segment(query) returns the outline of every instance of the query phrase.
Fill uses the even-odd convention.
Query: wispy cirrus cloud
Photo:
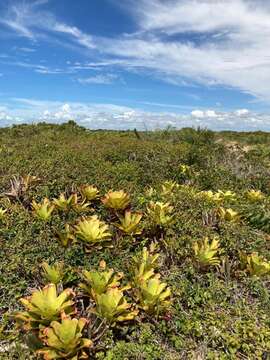
[[[266,2],[256,0],[252,1],[246,0],[167,0],[132,0],[127,2],[129,14],[137,20],[137,31],[128,35],[124,34],[115,38],[101,37],[85,33],[76,26],[67,24],[42,7],[47,1],[11,3],[9,10],[0,21],[19,35],[34,39],[38,39],[44,33],[52,39],[60,34],[66,36],[66,42],[70,42],[89,51],[89,56],[94,54],[101,66],[106,67],[117,66],[127,71],[134,70],[151,74],[176,85],[182,85],[184,81],[194,82],[207,86],[218,86],[233,87],[259,98],[270,102],[270,50],[269,46],[270,26],[270,5]],[[190,40],[183,39],[182,34],[189,35]],[[89,69],[95,65],[88,65]]]
[[[27,53],[27,54],[36,52],[36,49],[35,48],[25,47],[14,47],[14,50],[20,52]]]
[[[8,63],[9,66],[13,66],[20,67],[33,70],[35,72],[41,74],[73,74],[74,70],[71,68],[66,67],[62,68],[56,68],[39,64],[34,63],[30,62],[18,61],[14,60],[10,60]],[[7,64],[7,62],[3,61],[0,60],[0,63],[5,64]]]
[[[108,73],[106,74],[96,74],[98,75],[82,78],[78,78],[78,82],[82,84],[89,84],[104,85],[108,85],[112,84],[117,80],[118,80],[122,81],[118,75],[116,74],[112,74]]]
[[[49,0],[38,0],[34,1],[25,1],[21,2],[19,1],[11,2],[8,10],[0,20],[0,23],[11,29],[19,35],[30,39],[31,40],[36,40],[40,38],[44,38],[44,31],[48,32],[45,37],[50,36],[54,33],[62,34],[70,36],[74,41],[81,45],[90,49],[94,48],[95,46],[92,40],[92,36],[85,33],[75,26],[71,26],[60,21],[50,12],[42,8],[42,5],[48,4]]]

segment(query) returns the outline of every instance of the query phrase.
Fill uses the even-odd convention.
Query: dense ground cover
[[[269,295],[270,227],[270,157],[269,134],[261,133],[238,134],[227,132],[217,134],[204,130],[184,129],[180,131],[168,130],[151,133],[88,131],[71,122],[63,125],[24,125],[0,130],[0,208],[7,210],[2,216],[0,227],[0,311],[1,318],[0,337],[0,359],[35,359],[37,355],[24,344],[29,344],[29,332],[15,325],[14,314],[24,308],[18,299],[31,295],[35,289],[44,287],[45,283],[40,264],[45,261],[49,264],[63,263],[65,275],[57,291],[69,288],[74,289],[77,314],[71,315],[76,318],[85,317],[91,320],[93,344],[90,350],[86,349],[87,358],[110,359],[268,359],[270,355],[270,299]],[[137,315],[126,321],[103,322],[101,328],[97,328],[86,307],[98,302],[95,295],[86,300],[79,285],[84,270],[98,269],[101,260],[106,261],[107,266],[125,274],[122,286],[129,284],[131,288],[123,292]],[[49,221],[45,222],[37,217],[32,204],[33,199],[38,205],[45,198],[52,200],[64,193],[68,196],[77,193],[81,204],[83,200],[79,187],[85,183],[97,186],[102,199],[109,190],[123,190],[129,194],[132,212],[143,213],[139,234],[127,235],[115,226],[120,211],[109,210],[105,203],[98,199],[91,201],[88,209],[60,211],[55,208]],[[156,243],[155,253],[159,254],[157,272],[170,289],[169,304],[161,312],[155,308],[152,313],[143,308],[134,280],[135,257],[140,258],[144,247],[150,249],[152,243]],[[89,217],[96,215],[108,224],[112,239],[109,246],[86,248],[79,239],[65,248],[57,236],[69,224],[73,230],[83,216]],[[29,174],[41,179],[33,184],[18,199],[6,194],[10,192],[10,179]],[[171,209],[165,215],[174,218],[166,224],[157,224],[149,209],[150,202],[170,203]],[[206,236],[210,242],[217,240],[212,262],[207,262],[198,252]],[[259,257],[258,263],[252,263],[250,256],[256,252]],[[86,331],[82,337],[91,337],[91,331]],[[254,195],[250,190],[260,191]]]

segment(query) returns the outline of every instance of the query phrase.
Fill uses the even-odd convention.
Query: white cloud
[[[211,110],[208,110],[205,112],[206,116],[206,117],[211,118],[217,118],[218,116],[218,115],[215,111]]]
[[[200,110],[193,110],[191,113],[192,116],[196,118],[202,119],[207,118],[211,119],[212,118],[218,118],[219,116],[219,115],[216,111],[212,110],[208,110],[204,111]]]
[[[107,85],[112,84],[115,80],[119,79],[118,75],[114,74],[99,74],[94,76],[83,78],[79,78],[78,81],[79,82],[82,84],[98,84]]]
[[[131,129],[136,128],[142,130],[151,130],[172,126],[177,128],[188,127],[206,127],[215,130],[237,130],[242,131],[247,130],[251,131],[260,130],[270,131],[270,120],[269,115],[250,112],[243,114],[242,109],[232,112],[226,112],[216,111],[212,109],[206,110],[194,110],[187,114],[180,114],[172,112],[154,112],[128,107],[111,104],[102,104],[50,101],[32,99],[16,98],[10,100],[10,108],[0,106],[0,126],[6,126],[15,123],[45,121],[51,123],[61,123],[72,119],[81,125],[91,129]]]
[[[270,30],[269,19],[269,5],[260,3],[259,1],[239,0],[179,0],[159,1],[161,0],[141,0],[140,5],[132,10],[136,11],[142,28],[146,30],[160,30],[170,34],[189,32],[200,33],[208,32],[209,33],[214,32],[214,37],[219,38],[225,36],[249,31],[250,32],[263,30],[267,29]]]
[[[192,116],[196,118],[204,118],[205,116],[205,115],[204,111],[198,110],[193,110],[191,113]]]
[[[236,110],[235,113],[237,116],[246,116],[250,114],[250,111],[246,109],[238,109],[240,110]]]
[[[53,21],[53,29],[58,32],[63,33],[70,35],[71,35],[82,45],[90,49],[92,49],[96,47],[93,41],[93,40],[92,36],[89,35],[84,33],[81,31],[76,27],[72,27],[62,23],[58,23],[57,21]]]

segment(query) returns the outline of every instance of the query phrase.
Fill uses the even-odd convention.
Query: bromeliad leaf
[[[221,202],[222,200],[221,194],[219,193],[214,193],[214,192],[210,190],[208,191],[202,191],[198,193],[198,196],[210,201],[217,202]]]
[[[221,219],[222,219],[229,222],[238,222],[240,220],[240,216],[239,213],[230,208],[229,209],[225,209],[222,207],[221,206],[218,210],[218,213]]]
[[[218,190],[217,194],[219,194],[221,199],[224,200],[229,200],[231,201],[236,199],[236,193],[235,193],[231,191],[226,191]]]
[[[162,184],[161,189],[161,195],[165,197],[172,196],[174,191],[178,189],[180,185],[173,181],[166,181]]]
[[[75,242],[75,237],[73,233],[69,224],[65,224],[65,228],[64,231],[60,232],[57,233],[57,236],[60,241],[62,245],[62,246],[66,247]]]
[[[0,220],[3,220],[5,216],[6,215],[7,209],[0,208]]]

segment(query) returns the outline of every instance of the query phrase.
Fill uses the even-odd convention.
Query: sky
[[[73,119],[81,125],[91,129],[128,129],[151,130],[170,127],[205,127],[215,130],[233,130],[244,131],[263,130],[270,131],[270,1],[261,0],[56,0],[0,0],[0,126],[42,121],[60,123]]]

